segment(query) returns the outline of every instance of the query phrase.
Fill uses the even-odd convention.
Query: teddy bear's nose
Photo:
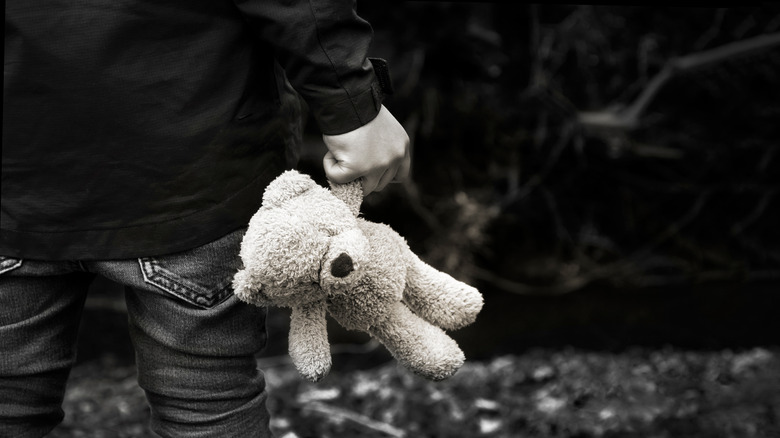
[[[349,255],[345,253],[342,253],[332,262],[331,267],[331,273],[334,277],[341,278],[345,277],[351,273],[354,269],[353,262]]]

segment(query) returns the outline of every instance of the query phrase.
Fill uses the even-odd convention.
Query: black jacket
[[[36,0],[7,0],[6,5],[3,113],[2,204],[0,219],[0,255],[49,260],[127,258],[163,254],[196,247],[243,226],[259,206],[264,186],[286,167],[298,101],[285,86],[284,75],[305,100],[323,134],[345,133],[372,120],[379,110],[383,96],[367,54],[372,32],[369,24],[357,16],[351,1],[185,0],[139,0],[59,2]]]

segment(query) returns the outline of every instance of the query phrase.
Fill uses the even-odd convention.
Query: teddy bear
[[[269,184],[263,194],[261,207],[251,219],[239,251],[243,266],[233,277],[234,294],[243,301],[260,306],[283,306],[291,308],[289,339],[289,354],[300,375],[311,381],[319,381],[329,372],[331,365],[330,346],[326,330],[326,313],[347,329],[363,331],[381,342],[399,363],[418,375],[436,381],[451,377],[464,364],[465,356],[457,344],[443,329],[454,330],[473,323],[483,304],[483,299],[478,290],[426,264],[412,252],[403,238],[387,225],[368,221],[358,216],[363,197],[360,180],[345,184],[331,184],[330,190],[318,184],[308,175],[290,169]]]

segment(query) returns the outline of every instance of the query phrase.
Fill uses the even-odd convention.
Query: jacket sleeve
[[[248,22],[251,29],[261,40],[273,48],[276,59],[284,69],[290,82],[306,101],[322,133],[334,135],[350,131],[367,123],[375,118],[381,106],[383,94],[367,54],[373,34],[371,25],[357,15],[354,0],[299,0],[285,1],[255,0],[234,0],[237,6]]]

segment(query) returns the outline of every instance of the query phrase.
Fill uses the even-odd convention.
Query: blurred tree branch
[[[653,77],[635,100],[627,107],[613,105],[614,109],[592,112],[585,111],[578,114],[578,121],[585,128],[591,130],[609,130],[630,131],[638,127],[640,118],[652,100],[666,83],[675,76],[711,66],[730,59],[748,56],[780,46],[780,33],[761,35],[748,39],[731,43],[720,47],[672,59],[668,61],[662,70]]]
[[[399,187],[406,208],[423,226],[417,227],[427,261],[468,281],[470,276],[502,289],[527,294],[569,293],[597,281],[620,286],[669,282],[773,278],[780,257],[772,225],[777,219],[777,118],[780,108],[771,96],[778,88],[780,53],[780,15],[757,8],[701,9],[629,8],[606,6],[487,6],[427,4],[411,8],[459,24],[415,29],[407,25],[413,14],[398,14],[404,29],[404,72],[398,73],[409,107],[404,120],[415,150],[415,177]],[[517,32],[517,20],[528,22],[527,32]]]
[[[383,433],[393,437],[400,438],[406,437],[406,432],[391,425],[383,422],[377,421],[357,412],[344,408],[332,406],[319,401],[315,401],[304,404],[303,409],[306,411],[311,411],[325,416],[330,421],[348,420],[370,430]]]

